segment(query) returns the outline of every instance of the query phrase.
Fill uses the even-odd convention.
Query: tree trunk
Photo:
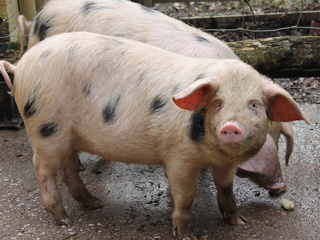
[[[261,73],[274,78],[285,77],[320,77],[320,37],[304,36],[296,36],[294,37],[278,37],[255,40],[250,40],[227,43],[230,48],[245,62],[251,65]]]

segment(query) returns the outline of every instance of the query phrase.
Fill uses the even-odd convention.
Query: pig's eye
[[[250,103],[249,104],[249,109],[250,109],[255,112],[256,112],[259,107],[259,103],[257,102],[252,102]]]
[[[223,102],[219,100],[218,101],[217,100],[215,104],[216,110],[217,111],[218,111],[223,108]]]

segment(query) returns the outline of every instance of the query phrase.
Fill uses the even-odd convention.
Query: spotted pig
[[[257,72],[250,66],[236,59],[213,59],[191,58],[169,52],[153,46],[131,40],[85,32],[62,33],[46,39],[27,51],[18,63],[16,67],[4,61],[0,64],[3,73],[5,68],[15,73],[14,85],[10,86],[32,142],[34,154],[33,161],[45,208],[51,213],[58,223],[64,224],[69,223],[55,180],[58,170],[62,171],[64,181],[73,197],[80,203],[90,208],[100,207],[103,203],[89,193],[79,175],[77,164],[79,151],[83,151],[99,155],[111,160],[134,164],[163,165],[171,188],[174,205],[172,216],[173,234],[179,238],[195,238],[191,228],[191,205],[196,194],[199,170],[206,165],[211,167],[217,191],[217,199],[221,212],[232,224],[243,224],[247,219],[238,211],[233,191],[233,180],[238,164],[246,161],[257,153],[265,143],[268,130],[269,121],[280,121],[307,120],[298,108],[295,102],[285,90]]]
[[[200,30],[189,26],[180,21],[169,17],[153,9],[125,0],[51,0],[44,7],[36,17],[32,23],[27,21],[23,16],[19,16],[20,35],[24,37],[24,28],[31,28],[29,39],[28,48],[48,37],[59,33],[77,31],[86,31],[132,39],[147,43],[186,56],[202,58],[233,59],[239,59],[226,44],[209,34],[205,33]],[[270,127],[270,133],[272,137],[267,139],[274,142],[266,143],[264,149],[270,153],[267,157],[263,151],[249,160],[255,166],[262,165],[269,167],[261,171],[256,171],[257,168],[248,168],[246,164],[239,166],[238,176],[248,177],[262,187],[266,189],[277,193],[283,191],[286,187],[282,179],[281,169],[278,158],[278,143],[280,133],[285,134],[287,141],[287,147],[286,162],[288,162],[293,146],[293,134],[292,129],[289,123],[278,123],[274,122]],[[24,42],[24,38],[21,38],[21,52],[23,52]]]

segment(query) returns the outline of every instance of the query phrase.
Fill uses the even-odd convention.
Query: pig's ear
[[[269,116],[270,120],[275,121],[287,122],[297,120],[303,120],[309,124],[309,121],[299,109],[297,104],[289,94],[282,88],[278,85],[268,80],[264,86],[263,93],[267,96],[269,104]]]
[[[186,110],[195,110],[203,108],[210,102],[219,88],[219,83],[217,79],[213,78],[205,78],[196,81],[186,88],[177,94],[173,96],[173,101],[178,107],[183,109]]]

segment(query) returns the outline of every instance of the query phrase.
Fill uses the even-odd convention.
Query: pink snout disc
[[[241,129],[236,124],[231,122],[227,122],[220,130],[219,132],[219,136],[222,142],[223,142],[231,146],[239,146],[243,139],[243,133]]]

